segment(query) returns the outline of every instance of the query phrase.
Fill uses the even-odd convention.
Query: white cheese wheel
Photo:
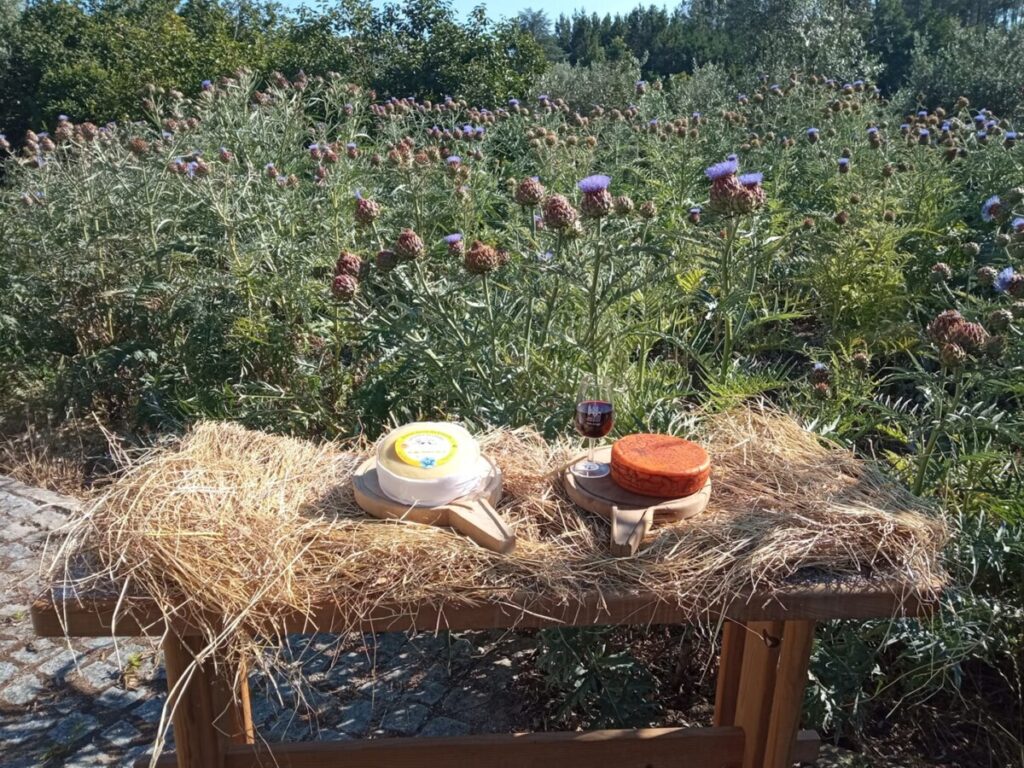
[[[401,504],[423,506],[439,506],[472,492],[489,470],[489,463],[482,457],[478,442],[463,428],[454,424],[439,422],[418,422],[403,426],[389,433],[380,443],[377,450],[377,472],[380,488],[388,497]]]

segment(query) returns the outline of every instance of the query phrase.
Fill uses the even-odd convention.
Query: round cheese
[[[616,441],[612,446],[611,467],[611,478],[622,488],[641,495],[664,498],[680,498],[692,495],[700,491],[707,481],[710,473],[710,457],[700,445],[674,436],[658,434],[633,434]]]
[[[377,450],[377,475],[381,490],[394,501],[411,506],[439,506],[472,492],[490,468],[482,456],[477,442],[466,430],[458,425],[440,422],[418,422],[403,426],[389,433],[380,443]]]

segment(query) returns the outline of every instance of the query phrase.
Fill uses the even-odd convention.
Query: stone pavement
[[[167,689],[158,649],[148,644],[105,638],[67,642],[33,637],[27,605],[41,589],[39,574],[40,553],[49,533],[64,523],[75,501],[0,476],[0,768],[125,765],[148,754]],[[294,687],[286,675],[272,682],[255,675],[251,679],[254,721],[269,740],[349,739],[380,735],[447,735],[528,730],[536,724],[521,704],[519,673],[535,647],[528,637],[505,633],[469,633],[414,636],[389,633],[380,635],[294,636],[283,651],[291,669],[301,670],[309,685]]]

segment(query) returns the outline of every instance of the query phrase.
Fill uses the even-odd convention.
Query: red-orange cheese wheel
[[[665,498],[679,498],[689,496],[701,490],[710,475],[710,457],[704,448],[697,444],[674,436],[658,434],[633,434],[618,440],[612,446],[611,477],[619,486],[637,494]]]

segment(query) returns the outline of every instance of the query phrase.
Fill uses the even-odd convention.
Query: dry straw
[[[55,578],[83,560],[121,593],[151,596],[167,614],[190,619],[204,628],[210,654],[248,654],[284,610],[307,611],[317,604],[336,600],[358,615],[383,602],[410,607],[427,602],[500,600],[514,593],[541,594],[569,602],[586,591],[650,590],[670,601],[711,603],[754,589],[767,596],[810,568],[822,578],[879,578],[908,593],[941,581],[940,552],[948,534],[944,523],[916,497],[849,452],[828,445],[787,416],[760,410],[739,410],[705,417],[699,439],[710,448],[713,462],[713,496],[707,512],[697,518],[659,528],[637,557],[618,560],[607,555],[607,526],[573,507],[553,481],[553,470],[571,459],[573,445],[548,443],[531,430],[498,430],[482,436],[483,448],[503,469],[506,492],[499,508],[519,536],[517,548],[510,556],[483,551],[449,529],[370,519],[355,505],[348,478],[366,453],[367,445],[323,445],[250,431],[234,424],[201,423],[172,448],[160,448],[130,462],[119,479],[80,516],[56,555]],[[225,617],[219,625],[205,618],[210,612]]]

